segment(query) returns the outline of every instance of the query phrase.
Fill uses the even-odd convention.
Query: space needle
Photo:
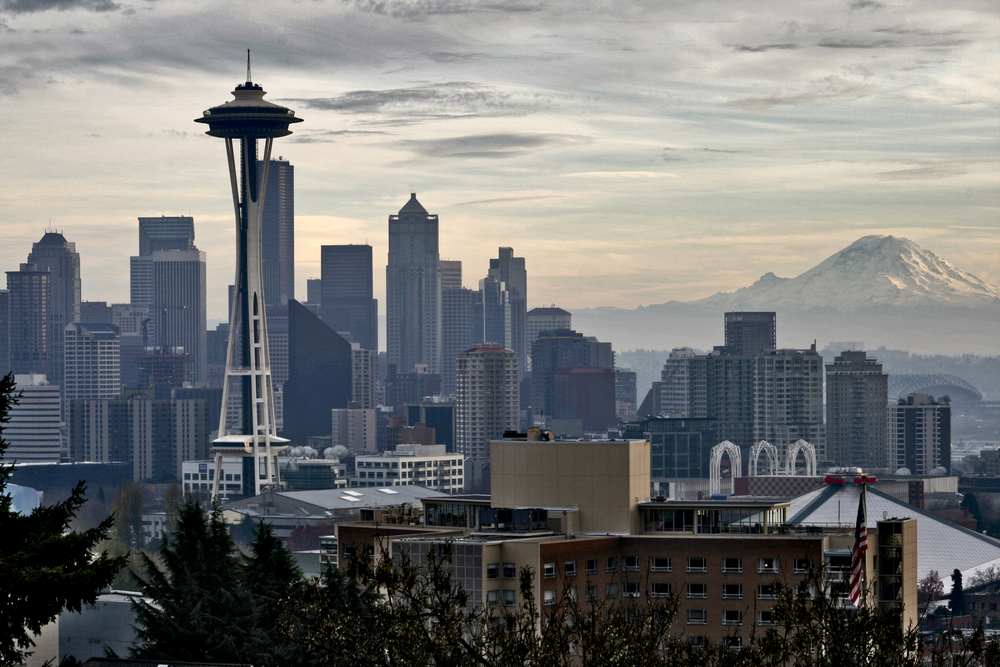
[[[288,440],[278,437],[275,430],[275,416],[261,265],[261,222],[273,139],[290,135],[289,124],[303,121],[290,109],[264,100],[265,90],[251,81],[250,56],[248,51],[246,82],[237,86],[232,93],[235,99],[206,110],[195,122],[209,125],[208,135],[225,139],[237,231],[237,253],[235,287],[229,321],[229,332],[218,436],[211,444],[215,453],[212,503],[218,501],[223,458],[243,458],[243,494],[260,495],[262,488],[280,488],[280,475],[276,455],[287,448]],[[233,383],[237,378],[240,382],[242,419],[238,434],[227,431],[227,409]],[[258,139],[264,139],[262,167],[258,178]],[[237,168],[234,141],[239,143],[239,168]]]

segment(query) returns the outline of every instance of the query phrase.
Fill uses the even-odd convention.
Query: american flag
[[[862,486],[859,502],[858,514],[855,533],[855,542],[852,551],[852,559],[850,577],[850,596],[853,604],[858,605],[863,593],[864,584],[865,556],[867,549],[867,528],[865,502],[865,490]]]

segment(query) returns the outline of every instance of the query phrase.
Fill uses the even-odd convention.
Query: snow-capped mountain
[[[751,286],[738,289],[735,293],[719,293],[691,304],[738,309],[827,308],[850,310],[875,306],[926,306],[979,307],[1000,304],[1000,290],[984,282],[909,240],[890,236],[871,235],[860,239],[796,278],[780,278],[769,272]]]

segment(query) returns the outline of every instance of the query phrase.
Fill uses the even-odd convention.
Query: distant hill
[[[925,354],[1000,354],[1000,290],[908,240],[891,236],[865,236],[796,278],[781,278],[770,272],[748,287],[690,302],[675,301],[628,310],[606,307],[573,311],[573,329],[612,342],[616,350],[639,349],[667,349],[682,345],[706,349],[723,343],[723,312],[737,310],[776,310],[779,347],[804,348],[816,340],[821,348],[834,341],[863,341],[868,348],[887,347]]]

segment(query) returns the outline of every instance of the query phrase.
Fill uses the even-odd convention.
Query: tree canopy
[[[83,605],[92,603],[125,564],[125,557],[113,557],[104,552],[95,556],[95,545],[107,538],[114,518],[108,518],[95,528],[81,532],[69,531],[70,523],[85,501],[85,484],[81,481],[66,500],[52,505],[42,505],[26,516],[13,511],[11,496],[5,493],[14,464],[0,463],[0,620],[0,665],[20,664],[32,651],[34,636],[65,609],[79,612]],[[0,381],[0,462],[10,444],[2,437],[10,409],[18,401],[13,375],[9,374]]]

